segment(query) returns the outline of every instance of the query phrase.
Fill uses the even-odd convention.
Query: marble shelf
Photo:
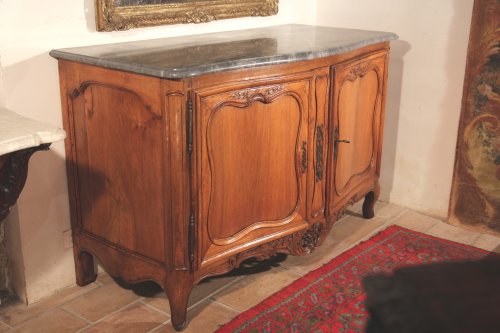
[[[65,131],[53,125],[24,117],[4,107],[0,107],[0,156],[16,151],[62,140],[66,137]]]

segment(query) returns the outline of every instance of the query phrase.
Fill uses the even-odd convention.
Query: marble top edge
[[[6,154],[20,150],[58,141],[65,139],[66,135],[64,130],[54,125],[24,117],[4,107],[0,107],[0,156]]]
[[[130,42],[118,43],[53,50],[49,53],[53,57],[108,68],[168,79],[178,79],[223,71],[276,64],[280,64],[325,57],[354,50],[361,47],[397,39],[397,34],[387,32],[302,25],[284,25],[253,29],[222,32]]]

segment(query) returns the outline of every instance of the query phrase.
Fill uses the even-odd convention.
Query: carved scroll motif
[[[320,246],[322,241],[326,236],[330,228],[320,221],[307,229],[260,245],[256,247],[237,254],[233,256],[219,266],[216,267],[203,277],[222,274],[240,266],[243,261],[250,258],[255,258],[260,261],[268,259],[280,253],[295,255],[306,255],[311,253],[316,247]]]
[[[307,253],[312,252],[313,249],[319,245],[322,234],[324,229],[324,225],[321,223],[315,223],[311,228],[306,231],[302,237],[301,241],[301,245]]]
[[[353,68],[349,71],[349,75],[347,78],[347,79],[352,81],[359,77],[363,77],[372,67],[372,63],[370,62],[365,62],[367,63],[363,63]]]
[[[272,97],[276,95],[284,90],[284,86],[280,84],[269,87],[261,92],[261,89],[259,89],[251,88],[237,91],[232,94],[231,93],[231,98],[233,98],[239,100],[247,100],[251,99],[252,96],[255,95],[260,92],[266,97],[268,98]]]

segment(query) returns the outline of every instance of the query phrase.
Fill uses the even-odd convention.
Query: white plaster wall
[[[5,106],[6,102],[6,91],[4,83],[2,66],[1,52],[0,55],[0,106]]]
[[[382,199],[443,218],[447,215],[461,102],[465,63],[473,0],[356,0],[317,0],[317,25],[323,25],[396,32],[401,39],[392,43],[390,66],[381,180]]]
[[[0,96],[8,107],[23,115],[62,126],[59,93],[57,62],[47,54],[51,49],[77,46],[165,37],[293,23],[314,24],[316,15],[316,1],[280,0],[279,15],[262,18],[241,18],[196,25],[181,25],[136,29],[128,31],[104,33],[95,31],[93,5],[93,0],[76,1],[60,0],[0,0],[0,74],[3,73],[3,83],[0,75]],[[24,269],[17,267],[15,286],[26,286],[26,290],[17,291],[29,304],[45,297],[66,286],[74,284],[74,275],[72,251],[65,236],[70,226],[63,143],[52,144],[52,151],[36,153],[30,163],[30,169],[26,186],[18,202],[19,214],[19,232],[13,232],[12,237],[20,238],[21,245],[16,256],[24,262]]]

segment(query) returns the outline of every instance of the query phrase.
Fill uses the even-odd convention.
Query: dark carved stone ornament
[[[263,94],[264,96],[268,98],[272,97],[276,95],[284,90],[284,86],[280,84],[279,84],[272,86],[264,90],[260,89],[251,88],[237,91],[232,94],[231,93],[231,98],[237,99],[240,100],[249,100],[253,97],[251,96],[258,94],[259,92]]]
[[[10,209],[16,202],[25,184],[28,170],[28,163],[29,159],[34,152],[41,150],[48,150],[49,144],[43,144],[36,147],[29,148],[6,154],[7,155],[0,156],[0,222],[8,216]]]

